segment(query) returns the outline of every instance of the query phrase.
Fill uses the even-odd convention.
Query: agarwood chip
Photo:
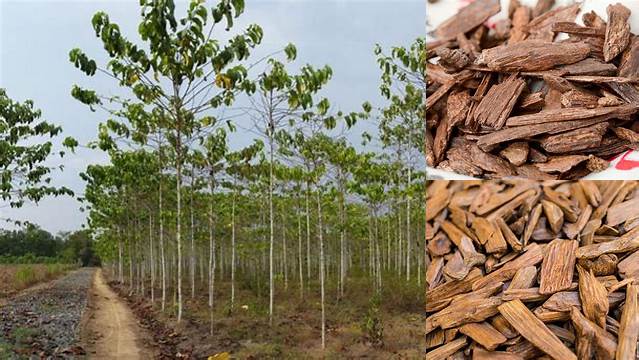
[[[506,319],[525,339],[529,341],[541,350],[555,359],[577,360],[577,358],[536,316],[519,300],[513,300],[498,306],[498,310]]]
[[[497,71],[508,71],[512,72],[523,71],[536,71],[547,70],[559,65],[572,64],[585,59],[590,53],[589,45],[576,43],[553,43],[536,40],[527,40],[508,45],[504,45],[489,49],[483,50],[477,61],[480,64],[486,64],[489,69]]]
[[[550,157],[546,163],[540,163],[534,164],[538,169],[545,172],[565,172],[571,169],[575,166],[584,161],[588,160],[588,156],[578,155],[568,155],[566,156],[558,156]]]
[[[604,49],[604,58],[606,62],[609,62],[622,52],[628,45],[630,38],[630,25],[627,23],[630,16],[630,10],[618,2],[617,4],[612,5],[608,5],[607,9],[608,17],[608,23],[606,28]]]
[[[604,328],[606,323],[606,316],[609,308],[608,293],[604,285],[597,280],[591,271],[583,269],[581,266],[577,266],[579,277],[579,296],[583,312],[588,319],[596,324],[600,327]]]
[[[443,22],[433,31],[433,35],[440,40],[450,40],[455,38],[460,33],[465,33],[479,26],[491,17],[501,11],[500,0],[476,0],[463,8],[455,15]]]
[[[542,294],[552,294],[556,292],[568,289],[571,284],[576,260],[575,253],[578,247],[578,242],[573,240],[567,240],[555,239],[548,245],[542,264],[540,276],[540,283],[539,292]]]
[[[516,166],[520,166],[524,164],[528,157],[529,150],[529,146],[527,142],[513,142],[507,146],[507,147],[500,151],[500,155],[507,160],[512,164]]]
[[[489,127],[497,130],[503,127],[526,84],[524,80],[514,75],[512,75],[502,83],[492,86],[486,95],[482,99],[478,106],[476,107],[472,116],[474,121],[483,126]]]
[[[555,135],[549,135],[541,138],[539,144],[544,150],[550,153],[566,153],[596,147],[600,145],[604,134],[608,127],[608,123],[604,122],[587,127],[565,132]]]
[[[621,117],[635,114],[639,109],[637,105],[620,105],[622,106],[590,109],[586,108],[565,108],[553,110],[543,111],[539,113],[510,117],[505,124],[508,126],[512,126],[533,125],[543,123],[557,122],[573,120],[593,118],[601,116],[607,116]]]
[[[624,52],[621,59],[618,72],[618,76],[623,77],[635,78],[639,77],[639,36],[634,36],[631,40],[629,45]]]
[[[626,292],[626,300],[621,317],[619,332],[619,340],[616,353],[616,359],[623,359],[632,360],[637,352],[637,343],[639,335],[639,284],[634,285],[628,285]]]

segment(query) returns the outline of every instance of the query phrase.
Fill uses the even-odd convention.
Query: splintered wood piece
[[[578,107],[594,108],[598,106],[599,102],[599,96],[593,94],[585,91],[581,91],[576,89],[573,89],[566,92],[561,95],[561,102],[563,106],[567,108]]]
[[[471,61],[465,52],[459,49],[451,49],[443,47],[437,49],[435,53],[440,58],[438,63],[446,69],[452,71],[458,71],[462,69],[468,65]]]
[[[525,228],[524,233],[522,240],[523,246],[526,246],[532,234],[536,227],[542,212],[542,204],[538,204],[533,209],[530,214],[528,221]]]
[[[451,252],[451,242],[443,233],[439,233],[431,239],[428,243],[427,248],[429,253],[433,256],[443,256]]]
[[[560,208],[554,203],[546,200],[542,200],[541,202],[547,219],[553,233],[559,234],[564,222],[564,214]]]
[[[549,135],[544,137],[539,141],[539,145],[548,152],[553,153],[564,153],[594,148],[600,145],[602,137],[608,127],[608,123],[600,123],[584,128],[578,129],[555,135]]]
[[[620,138],[621,139],[628,141],[632,143],[639,143],[639,133],[637,133],[629,129],[620,127],[613,127],[612,129],[616,136]]]
[[[573,307],[570,312],[570,317],[577,333],[576,340],[576,346],[577,356],[581,359],[589,359],[594,356],[598,359],[613,359],[615,355],[617,344],[612,336],[603,329],[583,316],[577,308]]]
[[[596,209],[592,216],[592,219],[603,219],[609,207],[612,203],[617,195],[625,185],[625,181],[610,181],[606,183],[606,187],[602,196],[602,200],[600,205]]]
[[[623,278],[634,278],[639,280],[639,251],[633,253],[622,261],[618,263],[617,267],[620,275]]]
[[[574,21],[580,9],[580,4],[575,4],[570,6],[558,7],[543,14],[535,17],[528,25],[528,30],[530,34],[529,39],[533,39],[547,42],[551,42],[555,38],[555,34],[552,30],[552,25],[557,22]]]
[[[470,271],[471,267],[466,264],[465,263],[460,252],[456,250],[453,255],[447,262],[443,270],[445,274],[452,278],[457,280],[461,280],[465,278],[469,271]]]
[[[473,348],[473,353],[472,360],[524,360],[524,358],[520,355],[509,352],[503,351],[490,351],[483,349],[480,347]]]
[[[549,70],[558,65],[571,64],[575,63],[584,59],[590,54],[590,48],[587,44],[575,43],[555,43],[536,40],[527,40],[508,45],[503,45],[488,49],[484,49],[476,61],[480,64],[486,64],[489,69],[496,71],[516,72],[527,71],[538,71]]]
[[[512,260],[508,262],[498,269],[485,276],[474,281],[472,285],[473,290],[476,290],[495,282],[504,281],[511,279],[519,269],[523,267],[535,265],[541,262],[543,258],[542,248],[536,244],[530,244],[524,253]]]
[[[529,288],[533,286],[536,280],[537,274],[537,268],[534,266],[529,266],[518,269],[507,290],[518,289],[524,289]]]
[[[478,106],[476,107],[472,116],[472,120],[483,126],[489,127],[497,130],[502,128],[515,105],[519,97],[526,85],[525,81],[515,75],[511,75],[506,80],[499,84],[492,86],[486,95],[481,100]]]
[[[530,21],[531,17],[531,12],[529,7],[525,6],[518,6],[515,10],[513,14],[511,23],[512,25],[508,41],[510,44],[522,41],[527,37],[528,33],[527,25]]]
[[[464,7],[455,15],[443,22],[433,31],[433,35],[440,40],[452,40],[460,33],[465,33],[479,26],[491,17],[501,11],[501,8],[499,0],[477,0]]]
[[[602,76],[613,75],[617,73],[617,68],[614,64],[608,63],[603,62],[597,59],[589,57],[583,60],[573,64],[560,66],[558,70],[567,75],[598,75]]]
[[[529,146],[527,142],[514,142],[510,144],[500,152],[501,156],[506,159],[512,164],[516,166],[520,166],[524,164],[528,157],[529,150]]]
[[[442,330],[436,330],[426,335],[426,348],[427,350],[432,348],[437,347],[443,344],[445,339],[444,338],[444,331]]]
[[[615,116],[607,115],[588,119],[584,119],[567,121],[562,121],[534,124],[536,125],[508,127],[483,135],[478,138],[477,145],[484,150],[490,149],[494,145],[504,142],[532,137],[538,135],[549,133],[554,134],[589,126],[606,121]],[[534,150],[531,147],[531,153]]]
[[[491,318],[491,325],[506,337],[506,338],[511,339],[517,337],[518,333],[516,331],[500,313]]]
[[[552,157],[545,163],[540,163],[534,164],[538,169],[545,172],[566,172],[581,163],[588,160],[589,158],[588,156],[578,155],[568,155],[564,156],[558,156]]]
[[[575,34],[585,36],[590,36],[605,37],[605,29],[594,27],[581,26],[573,22],[556,22],[552,24],[552,32],[561,32],[571,34]]]
[[[618,204],[611,206],[608,210],[606,216],[606,224],[611,226],[615,226],[624,222],[628,220],[638,218],[639,216],[639,197],[622,202]]]
[[[473,283],[482,276],[481,270],[476,268],[471,270],[464,280],[453,280],[438,286],[431,290],[426,291],[426,303],[442,301],[444,299],[450,298],[456,295],[471,292]]]
[[[476,146],[471,146],[470,148],[471,152],[470,155],[476,165],[486,171],[492,172],[498,174],[502,176],[511,176],[516,175],[516,171],[510,163],[499,157],[488,153]]]
[[[450,192],[446,189],[442,189],[442,191],[437,192],[432,197],[428,199],[426,207],[426,221],[429,221],[433,219],[447,206],[450,199]]]
[[[509,244],[513,251],[520,252],[523,250],[523,245],[515,235],[503,219],[500,217],[495,220],[495,224],[500,231],[504,240]]]
[[[547,12],[554,6],[555,2],[555,0],[539,0],[533,9],[532,14],[534,18],[535,18]]]
[[[496,194],[490,194],[490,196],[480,203],[475,212],[478,215],[485,215],[507,203],[528,190],[537,187],[536,184],[529,182],[518,182],[515,186],[504,191],[500,192]]]
[[[637,105],[629,104],[615,107],[610,107],[590,109],[586,108],[566,108],[544,111],[532,114],[510,117],[505,124],[508,126],[514,126],[533,125],[542,123],[568,121],[570,120],[585,119],[608,115],[612,115],[616,117],[621,117],[634,114],[639,109]]]
[[[537,92],[529,94],[523,96],[518,104],[519,108],[526,110],[539,110],[544,104],[544,94],[541,92]]]
[[[428,268],[425,275],[426,281],[429,285],[429,289],[435,288],[440,281],[442,277],[443,268],[444,264],[444,257],[436,257],[432,259],[431,263]]]
[[[618,72],[618,75],[622,77],[636,78],[639,77],[639,37],[634,36],[622,56]]]
[[[427,333],[438,327],[444,329],[448,329],[468,323],[477,322],[481,322],[497,313],[497,308],[502,302],[499,297],[489,297],[491,298],[469,299],[452,304],[440,311],[430,316],[426,320],[426,331]]]
[[[501,295],[501,299],[504,301],[508,301],[518,299],[524,302],[538,302],[546,299],[549,295],[541,294],[539,292],[539,288],[535,287],[536,288],[518,289],[508,289],[504,291]]]
[[[579,235],[586,225],[592,213],[592,206],[589,205],[588,204],[580,214],[579,217],[575,223],[571,223],[565,224],[564,228],[564,232],[569,239],[575,239]]]
[[[507,340],[503,335],[487,322],[482,322],[480,323],[470,323],[460,327],[460,332],[465,335],[466,335],[485,348],[492,351]]]
[[[622,236],[616,240],[595,244],[583,246],[577,249],[576,256],[578,258],[584,258],[588,259],[595,258],[603,254],[622,253],[639,249],[639,227],[637,227]]]
[[[426,353],[425,358],[427,360],[445,360],[448,358],[460,349],[467,345],[467,337],[462,337],[452,341],[431,351]]]
[[[626,291],[626,300],[621,317],[619,332],[619,340],[616,355],[617,360],[634,360],[637,352],[637,343],[639,339],[639,285],[628,285]]]
[[[471,100],[470,94],[466,91],[458,91],[450,94],[447,100],[447,115],[438,126],[433,143],[434,163],[437,164],[443,160],[450,136],[454,128],[461,123],[463,123],[470,108]]]
[[[627,23],[630,16],[630,10],[618,2],[616,5],[608,5],[607,9],[608,17],[608,23],[606,28],[604,48],[603,49],[605,62],[609,62],[622,52],[628,45],[630,38],[630,25]]]
[[[542,263],[540,275],[540,283],[539,292],[542,294],[552,294],[567,289],[571,286],[574,269],[576,260],[575,253],[578,247],[578,242],[573,240],[568,240],[554,239],[548,246]]]
[[[608,293],[603,284],[599,282],[591,272],[584,269],[580,266],[576,266],[579,274],[579,295],[583,311],[586,317],[600,327],[604,328],[606,323],[606,316],[609,308],[608,297]]]
[[[577,358],[559,339],[547,326],[540,320],[519,300],[513,300],[502,304],[497,307],[499,312],[525,339],[529,341],[542,351],[555,359],[572,359],[577,360]]]
[[[593,207],[598,207],[602,199],[601,193],[599,189],[595,183],[591,181],[580,180],[579,182],[588,200]]]
[[[617,273],[617,265],[619,260],[617,256],[613,254],[605,254],[600,256],[593,260],[587,259],[580,259],[578,262],[584,269],[592,271],[595,276],[599,276],[612,275]]]

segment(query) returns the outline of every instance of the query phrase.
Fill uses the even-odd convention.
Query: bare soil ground
[[[111,289],[107,284],[99,268],[94,276],[85,323],[82,332],[83,343],[88,356],[92,359],[147,359],[154,358],[155,354],[150,346],[142,340],[149,337],[145,330],[140,327],[135,316],[131,310]]]
[[[128,303],[145,328],[149,329],[155,343],[162,348],[160,358],[169,358],[179,356],[198,359],[228,351],[232,358],[243,359],[415,359],[423,358],[421,335],[424,317],[420,312],[422,303],[419,289],[389,289],[382,304],[381,319],[383,326],[383,345],[374,347],[367,339],[361,325],[365,315],[368,302],[368,291],[365,284],[353,284],[349,297],[356,300],[329,300],[327,306],[327,349],[321,349],[320,328],[319,294],[309,293],[302,301],[294,288],[285,291],[279,288],[277,293],[283,301],[276,302],[274,325],[269,326],[266,299],[255,298],[247,289],[238,289],[236,304],[231,314],[228,299],[228,283],[219,282],[216,286],[218,290],[212,324],[206,298],[206,289],[198,289],[198,296],[192,300],[185,289],[185,315],[179,327],[175,322],[172,292],[168,297],[165,312],[159,311],[159,300],[153,306],[147,297],[131,295],[128,287],[115,283],[109,283]]]

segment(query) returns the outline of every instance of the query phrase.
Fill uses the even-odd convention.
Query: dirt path
[[[152,352],[140,341],[145,337],[145,333],[138,324],[134,315],[124,302],[120,300],[107,284],[100,269],[94,276],[90,299],[90,311],[85,328],[85,340],[88,354],[91,359],[144,359],[152,357]]]

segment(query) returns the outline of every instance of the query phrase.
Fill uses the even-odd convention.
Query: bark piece
[[[633,131],[629,129],[621,127],[613,127],[612,130],[615,134],[615,135],[621,139],[628,141],[632,143],[639,143],[639,133]]]
[[[504,45],[489,49],[484,49],[477,60],[479,64],[486,64],[490,70],[515,72],[520,71],[540,71],[547,70],[559,65],[572,64],[585,59],[590,53],[590,49],[588,45],[575,43],[554,43],[535,40],[528,40],[509,45]]]
[[[577,358],[559,339],[555,334],[550,331],[520,300],[514,300],[505,303],[498,306],[498,310],[519,333],[538,348],[555,359],[572,359],[576,360]]]
[[[608,123],[604,122],[587,127],[573,130],[555,135],[544,136],[540,141],[540,146],[549,153],[566,153],[568,152],[582,150],[599,146],[601,144],[602,138],[608,127]]]
[[[558,7],[534,18],[528,25],[529,34],[529,39],[533,39],[547,42],[551,42],[555,38],[555,34],[552,30],[552,25],[557,22],[574,21],[580,9],[580,4],[571,5],[562,7]]]
[[[540,163],[534,164],[538,169],[545,172],[566,172],[584,161],[588,160],[588,156],[578,155],[567,155],[565,156],[556,156],[552,157],[545,163]]]
[[[443,22],[433,31],[433,35],[440,40],[450,40],[455,38],[460,33],[465,33],[479,26],[491,17],[501,11],[501,8],[499,0],[476,0],[463,8],[455,15]]]
[[[622,106],[590,109],[584,108],[564,108],[555,110],[545,111],[533,114],[516,116],[510,118],[506,121],[507,126],[513,126],[534,125],[538,124],[573,120],[593,118],[601,116],[607,116],[622,117],[631,115],[637,112],[639,109],[636,105],[620,105]]]
[[[447,147],[448,141],[453,130],[457,125],[464,122],[470,107],[471,99],[469,93],[466,91],[460,91],[450,94],[447,100],[447,114],[446,116],[439,125],[433,143],[434,163],[435,165],[442,161]]]
[[[470,156],[472,156],[473,161],[476,165],[484,170],[495,173],[501,176],[512,176],[516,174],[516,171],[512,165],[506,161],[496,156],[483,151],[478,147],[473,145],[470,148],[471,151]]]
[[[481,100],[474,112],[472,120],[483,126],[498,130],[502,128],[515,105],[526,84],[524,80],[514,75],[512,75],[502,83],[492,86],[486,95]]]
[[[556,239],[551,242],[547,248],[541,267],[539,292],[542,294],[552,294],[567,289],[571,286],[575,263],[576,262],[575,253],[578,247],[578,242],[573,240],[566,240]]]
[[[624,77],[635,78],[639,77],[639,36],[634,36],[623,54],[619,67],[618,76]]]
[[[614,5],[610,5],[607,7],[608,19],[608,23],[606,28],[604,49],[603,47],[605,61],[609,62],[622,52],[628,45],[630,38],[630,25],[627,23],[630,16],[630,10],[619,3]]]

